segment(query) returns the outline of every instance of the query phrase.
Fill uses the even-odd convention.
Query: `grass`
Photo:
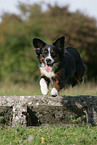
[[[18,127],[12,128],[1,128],[0,131],[0,144],[5,145],[43,145],[41,144],[48,145],[96,145],[97,143],[97,127],[85,126],[48,126],[44,127],[28,128],[23,128],[19,126]]]
[[[16,84],[10,83],[6,82],[8,83],[4,83],[2,84],[1,82],[0,87],[0,96],[28,96],[37,95],[41,94],[38,83],[33,82],[35,83],[33,84],[34,83],[30,84],[26,84],[20,83]]]
[[[78,84],[78,85],[72,88],[73,87],[67,87],[69,88],[59,94],[63,95],[65,95],[69,96],[67,95],[71,96],[82,95],[86,95],[97,96],[97,84],[93,82],[89,82],[82,84]]]
[[[0,144],[5,145],[43,145],[41,144],[48,145],[97,145],[97,128],[95,125],[94,127],[88,126],[70,126],[63,125],[57,126],[59,125],[53,126],[37,127],[33,128],[21,127],[19,125],[14,128],[6,127],[0,127]],[[39,90],[39,85],[36,83],[32,84],[25,84],[27,85],[22,84],[4,83],[0,83],[0,96],[22,96],[37,95],[41,95],[40,88]],[[71,87],[62,92],[60,92],[60,95],[68,95],[72,96],[77,95],[91,95],[96,96],[97,94],[97,85],[94,83],[86,83],[82,85],[79,85],[73,88]]]
[[[38,95],[42,95],[40,90],[39,85],[39,84],[35,82],[31,84],[21,84],[5,83],[0,83],[0,96],[27,96]],[[64,90],[66,91],[62,91],[58,94],[61,95],[73,96],[80,95],[88,95],[97,96],[97,84],[88,82],[89,83],[85,83],[81,85],[81,84],[78,85],[73,88],[72,87],[68,87],[68,88]]]

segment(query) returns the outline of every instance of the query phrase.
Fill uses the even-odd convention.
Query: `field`
[[[10,83],[4,82],[5,83],[1,83],[0,86],[0,96],[28,96],[37,95],[41,95],[40,88],[39,89],[39,84],[35,82],[31,84],[25,84],[25,85],[21,83],[17,84]],[[92,83],[88,82],[89,83],[79,84],[73,88],[72,87],[68,87],[66,90],[62,90],[59,94],[60,95],[72,96],[81,95],[88,95],[97,96],[97,83],[96,85],[93,81]],[[50,93],[49,94],[50,96]]]
[[[97,127],[85,126],[47,126],[43,127],[29,128],[22,128],[19,126],[18,126],[14,128],[1,129],[3,128],[0,129],[0,144],[5,145],[40,145],[42,144],[47,145],[97,145]]]
[[[36,56],[33,48],[32,41],[33,37],[40,38],[49,44],[53,42],[59,37],[64,34],[66,41],[65,46],[72,46],[76,48],[79,52],[84,62],[88,68],[88,73],[86,73],[86,77],[90,80],[94,79],[95,81],[97,78],[97,43],[97,19],[88,16],[87,11],[85,15],[85,13],[79,10],[73,12],[69,11],[69,5],[62,5],[62,7],[58,6],[57,0],[53,6],[49,0],[49,4],[43,0],[35,4],[34,5],[35,0],[25,2],[18,0],[17,6],[18,14],[3,10],[0,14],[0,96],[33,96],[42,95],[40,90],[39,83],[35,80],[39,80],[39,71]],[[16,127],[0,126],[0,145],[42,145],[40,144],[49,145],[97,145],[97,127],[95,126],[93,127],[89,125],[80,126],[74,125],[75,126],[65,125],[60,125],[32,127],[33,128],[25,127],[21,127],[19,123]],[[65,90],[60,92],[59,95],[66,96],[72,96],[70,97],[81,95],[97,96],[97,82],[87,82],[82,85],[80,84],[73,88],[69,87]],[[2,108],[1,110],[0,117],[0,121],[3,121]],[[48,9],[44,11],[43,10],[44,5]],[[50,96],[50,93],[47,95]],[[75,119],[72,121],[76,121]]]
[[[8,127],[0,127],[0,144],[5,145],[42,145],[40,144],[49,145],[97,145],[97,127],[95,126],[93,127],[89,125],[79,126],[73,125],[75,126],[65,125],[60,125],[33,127],[32,128],[26,127],[22,127],[19,125],[14,128]],[[40,86],[36,83],[32,84],[33,85],[29,84],[23,85],[25,84],[2,83],[4,84],[0,84],[0,96],[22,96],[40,95],[41,93],[39,87]],[[79,85],[73,88],[69,87],[69,88],[62,92],[60,92],[60,95],[68,95],[72,96],[79,95],[88,95],[97,96],[97,85],[94,83],[86,83],[82,85]]]

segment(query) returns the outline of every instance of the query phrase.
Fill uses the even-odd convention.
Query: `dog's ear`
[[[41,51],[42,49],[46,44],[45,42],[40,39],[36,38],[35,39],[34,37],[33,42],[34,49],[38,59],[40,58]]]
[[[46,44],[45,42],[40,39],[36,38],[34,38],[33,41],[33,45],[35,49],[35,50],[39,50],[43,48]]]
[[[65,38],[66,37],[62,36],[60,37],[55,41],[52,43],[55,47],[56,45],[56,47],[59,51],[63,51],[64,49]]]

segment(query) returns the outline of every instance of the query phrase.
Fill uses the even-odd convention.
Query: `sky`
[[[56,3],[60,6],[61,6],[69,5],[69,9],[72,13],[73,12],[77,10],[79,10],[83,13],[91,17],[95,17],[97,21],[97,0],[0,0],[0,14],[1,16],[2,12],[6,11],[7,12],[17,13],[18,14],[19,12],[17,8],[17,5],[19,1],[22,2],[23,2],[23,1],[28,3],[32,3],[32,4],[36,2],[38,3],[42,1],[42,2],[51,3],[49,4],[54,5]],[[43,8],[46,9],[46,7]]]

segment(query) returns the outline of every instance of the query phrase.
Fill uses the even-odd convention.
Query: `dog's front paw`
[[[58,92],[56,88],[53,88],[51,91],[51,95],[55,97],[56,96],[58,95]]]
[[[41,91],[43,95],[47,95],[48,91],[47,84],[44,78],[43,77],[40,81],[40,83]]]

